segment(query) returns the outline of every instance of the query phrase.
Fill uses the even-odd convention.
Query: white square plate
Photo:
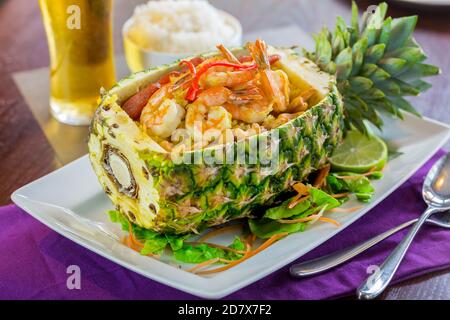
[[[387,120],[381,135],[390,146],[403,154],[388,162],[383,179],[374,182],[376,192],[371,203],[350,215],[335,213],[329,215],[343,224],[340,228],[324,223],[316,223],[304,232],[289,235],[248,260],[226,271],[208,276],[201,276],[190,273],[169,264],[167,258],[160,260],[143,256],[123,245],[119,240],[122,233],[117,225],[109,222],[105,212],[113,207],[103,192],[91,167],[87,155],[25,186],[13,193],[12,200],[35,218],[62,235],[91,250],[131,270],[154,280],[204,298],[221,298],[268,275],[310,251],[350,225],[386,197],[405,181],[433,155],[446,141],[450,135],[450,126],[425,118],[419,118],[406,114],[404,121]],[[346,206],[356,206],[351,200]]]

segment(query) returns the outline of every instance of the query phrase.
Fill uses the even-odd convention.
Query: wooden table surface
[[[0,160],[0,205],[11,203],[10,195],[15,189],[52,171],[62,165],[21,95],[12,78],[14,72],[47,66],[49,62],[46,40],[37,0],[0,0]],[[350,2],[341,0],[248,0],[244,1],[212,0],[213,4],[231,13],[241,21],[245,32],[271,27],[295,23],[308,32],[316,32],[324,25],[332,26],[338,14],[348,20],[350,13]],[[450,17],[450,10],[429,11],[422,8],[412,8],[391,5],[389,14],[393,16],[420,14],[420,19],[415,36],[428,54],[430,62],[442,67],[442,75],[431,79],[434,88],[414,100],[414,104],[423,114],[450,124],[450,26],[448,22]],[[387,299],[450,299],[450,269],[409,280],[389,288],[382,298]],[[133,5],[142,1],[116,0],[114,37],[116,52],[122,52],[120,34],[120,28],[127,17],[131,16]],[[357,1],[362,9],[375,2],[367,1]]]

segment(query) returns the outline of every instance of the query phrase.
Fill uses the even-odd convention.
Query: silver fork
[[[418,221],[418,219],[414,219],[404,223],[385,232],[366,241],[356,245],[348,247],[344,249],[315,259],[292,265],[290,268],[291,275],[298,278],[312,276],[329,270],[351,259],[387,238],[399,231],[404,229]],[[450,216],[448,212],[444,212],[442,213],[438,213],[426,220],[427,225],[428,224],[445,228],[450,228]]]

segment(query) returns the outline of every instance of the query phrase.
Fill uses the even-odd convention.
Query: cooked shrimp
[[[170,97],[169,93],[170,85],[166,85],[162,87],[152,95],[147,104],[142,111],[140,121],[144,128],[146,128],[147,132],[158,137],[163,138],[169,137],[172,133],[180,124],[185,114],[185,109],[172,99]]]
[[[191,149],[192,145],[191,134],[187,129],[183,128],[178,128],[173,132],[171,136],[171,140],[174,145],[174,146],[171,151],[172,151],[176,154],[180,154],[185,151]]]
[[[223,145],[226,144],[231,143],[235,141],[235,137],[233,133],[234,130],[230,129],[225,129],[214,141],[209,144],[209,146]]]
[[[265,103],[264,101],[261,103],[256,102],[243,105],[228,104],[224,106],[227,111],[232,115],[233,119],[237,119],[249,123],[260,123],[264,121],[268,114],[272,111],[272,107],[267,105],[267,100]]]
[[[256,74],[256,70],[233,70],[229,68],[219,67],[215,67],[210,70],[202,76],[201,83],[204,88],[217,86],[221,86],[232,87],[250,81],[254,78]],[[220,44],[217,47],[227,61],[228,62],[239,65],[243,65],[242,64],[237,57],[229,50],[224,46]]]
[[[274,102],[273,108],[274,112],[278,113],[285,112],[289,105],[289,80],[285,72],[281,70],[272,71],[270,67],[270,63],[267,52],[267,46],[262,40],[258,39],[255,43],[248,43],[247,47],[258,66],[261,85],[262,88],[269,99]]]
[[[204,143],[208,143],[216,139],[221,135],[223,130],[231,128],[232,124],[231,114],[222,106],[227,103],[227,101],[231,93],[229,89],[222,87],[215,87],[206,90],[199,94],[195,102],[187,106],[187,110],[185,124],[187,129],[189,130],[193,137],[195,142],[200,141]]]
[[[280,126],[294,119],[302,114],[304,112],[298,112],[296,113],[285,113],[279,114],[276,118],[271,116],[266,119],[263,124],[266,128],[272,129]]]
[[[289,83],[290,83],[287,75],[283,70],[276,70],[271,72],[274,80],[275,86],[278,88],[280,96],[276,100],[276,102],[274,106],[274,111],[277,112],[284,112],[288,111],[289,101],[290,90]]]
[[[179,129],[174,130],[171,135],[171,141],[174,143],[183,143],[187,141],[191,138],[191,134],[187,129],[181,128],[177,128]]]
[[[308,103],[306,102],[305,101],[301,95],[298,96],[292,100],[289,106],[289,111],[292,112],[306,111],[308,108]]]
[[[214,142],[210,144],[210,146],[215,145],[221,145],[243,140],[250,137],[261,133],[262,132],[267,131],[263,127],[255,123],[250,126],[251,127],[245,128],[225,129],[222,133]]]
[[[229,95],[228,102],[224,106],[231,114],[233,118],[239,120],[243,121],[247,123],[259,123],[263,121],[270,113],[273,109],[273,105],[263,94],[259,88],[255,87],[246,90],[236,91]]]
[[[255,70],[244,70],[222,71],[216,71],[212,69],[207,72],[201,79],[200,83],[203,88],[209,88],[218,86],[227,87],[233,87],[250,81],[254,79],[256,73]]]
[[[313,88],[309,88],[309,89],[301,93],[290,102],[289,108],[288,108],[290,113],[295,112],[305,111],[309,108],[308,101],[313,95],[314,95],[315,91]]]
[[[261,126],[256,123],[253,123],[250,128],[246,129],[236,128],[232,130],[233,134],[236,141],[239,141],[247,138],[261,133],[265,131],[264,127]]]

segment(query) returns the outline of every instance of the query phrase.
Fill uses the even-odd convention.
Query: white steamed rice
[[[240,43],[233,43],[236,38],[236,33],[241,31],[232,25],[226,17],[206,1],[200,0],[162,0],[160,1],[150,1],[146,4],[140,5],[136,7],[133,17],[134,23],[130,28],[128,36],[136,43],[143,48],[160,52],[176,54],[194,54],[211,50],[219,43],[229,46],[237,45]]]

